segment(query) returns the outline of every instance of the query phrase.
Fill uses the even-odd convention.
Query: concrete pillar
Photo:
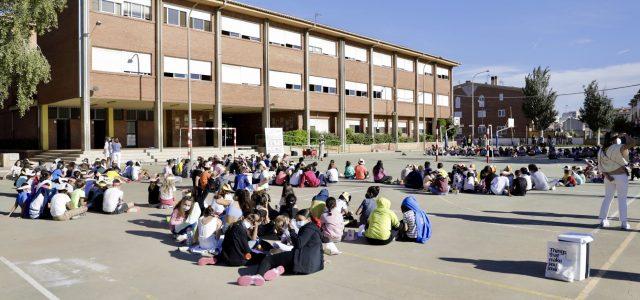
[[[215,47],[214,51],[215,59],[214,65],[215,73],[215,93],[214,97],[215,101],[214,112],[214,127],[222,128],[222,97],[221,66],[222,62],[221,41],[221,28],[220,24],[221,16],[221,11],[219,8],[215,13]],[[214,144],[216,147],[221,148],[222,146],[222,130],[217,130],[215,135]]]
[[[434,61],[433,66],[433,87],[434,85],[433,94],[433,98],[434,116],[432,124],[432,135],[436,138],[437,131],[438,125],[438,119],[439,115],[438,111],[439,111],[437,103],[438,94],[437,83],[437,65]],[[426,127],[425,130],[426,132]]]
[[[338,125],[338,135],[340,138],[342,150],[346,149],[345,148],[346,142],[346,130],[345,126],[346,122],[346,111],[345,100],[346,96],[345,85],[345,42],[342,38],[339,41],[339,80],[338,84],[339,90],[339,102]]]
[[[112,107],[108,107],[110,108],[107,108],[107,136],[112,137],[114,137],[115,133],[114,128],[115,124],[114,123],[114,110]]]
[[[40,132],[40,138],[41,150],[49,150],[49,128],[48,105],[44,104],[39,106],[39,110]]]
[[[393,102],[392,123],[392,139],[394,143],[398,143],[398,119],[397,108],[398,104],[397,97],[397,88],[398,90],[397,81],[397,55],[398,54],[394,53],[392,59],[393,59],[392,63],[393,71],[393,94],[392,98]]]
[[[368,74],[369,80],[368,91],[369,109],[368,124],[368,128],[363,131],[366,132],[373,137],[375,134],[374,119],[375,121],[375,107],[373,94],[374,78],[373,69],[374,71],[373,59],[373,55],[374,51],[372,46],[369,49],[369,76]]]
[[[163,80],[164,76],[163,65],[162,37],[163,15],[163,0],[157,0],[155,3],[155,20],[156,44],[155,53],[156,51],[155,60],[155,74],[156,80],[155,84],[156,92],[156,96],[154,104],[154,146],[162,152],[164,145],[164,119],[162,98],[163,90]],[[110,126],[109,136],[113,136],[111,125]],[[108,123],[112,125],[112,118]],[[111,110],[111,115],[113,115],[112,108],[108,108]]]
[[[90,108],[89,65],[89,49],[90,45],[89,38],[90,33],[89,24],[89,1],[81,1],[81,12],[80,10],[82,32],[81,39],[81,69],[79,74],[81,81],[81,101],[80,105],[81,109],[81,148],[83,151],[87,151],[91,149],[91,141]]]
[[[410,127],[413,128],[413,137],[416,142],[419,142],[419,131],[420,113],[419,104],[420,100],[419,98],[420,94],[419,93],[418,86],[419,72],[422,72],[422,70],[418,70],[418,58],[415,58],[414,63],[415,78],[414,91],[415,106],[413,126]]]
[[[307,147],[311,146],[310,145],[310,107],[309,80],[309,30],[306,30],[304,34],[304,40],[303,44],[304,50],[304,67],[302,85],[304,93],[304,101],[303,124],[303,130],[305,130],[307,134]]]
[[[269,76],[269,20],[265,18],[263,25],[262,41],[263,45],[263,87],[264,95],[263,93],[264,107],[262,113],[262,127],[267,128],[271,127],[270,99]]]

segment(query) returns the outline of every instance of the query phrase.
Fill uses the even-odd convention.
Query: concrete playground
[[[218,266],[199,267],[196,263],[198,256],[179,252],[164,220],[171,211],[145,207],[140,212],[113,216],[89,213],[85,217],[67,222],[7,218],[6,213],[16,197],[10,181],[0,181],[0,282],[0,299],[169,299],[173,298],[254,299],[497,299],[586,299],[640,299],[640,208],[640,182],[631,182],[629,189],[629,213],[632,231],[619,231],[617,218],[611,221],[612,229],[596,229],[597,217],[604,193],[603,184],[589,184],[547,192],[532,191],[525,197],[454,194],[439,196],[412,192],[398,186],[383,186],[380,194],[392,200],[392,209],[400,216],[400,202],[409,193],[413,193],[431,218],[433,235],[426,244],[392,242],[386,246],[370,246],[361,241],[338,243],[341,255],[325,257],[325,270],[308,276],[284,276],[261,287],[239,287],[234,283],[237,277],[255,269]],[[595,240],[591,247],[591,278],[581,282],[568,283],[545,278],[546,244],[565,232],[593,233]],[[337,155],[327,159],[335,159],[342,172],[345,159],[355,162],[362,156],[370,170],[378,159],[384,160],[386,171],[396,178],[406,164],[422,164],[426,159],[434,163],[434,158],[415,153],[373,153],[361,155]],[[501,168],[508,164],[518,168],[534,161],[551,178],[560,178],[563,166],[574,161],[527,158],[499,158],[491,162]],[[354,196],[350,207],[354,212],[371,182],[343,181],[328,188],[333,197],[346,190]],[[147,183],[130,183],[123,186],[126,200],[143,205],[147,202]],[[484,158],[444,157],[443,161],[448,171],[454,163],[475,163],[479,170],[485,165]],[[300,207],[306,207],[319,188],[296,189]],[[279,199],[281,187],[271,187],[272,199]],[[617,206],[614,200],[610,214],[617,217]],[[326,159],[320,165],[323,171],[328,163]],[[152,171],[159,171],[162,166],[151,166]]]

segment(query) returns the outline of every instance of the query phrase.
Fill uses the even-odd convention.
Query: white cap
[[[23,185],[19,187],[16,188],[16,190],[30,190],[31,188],[32,187],[28,184],[24,184],[26,185]]]
[[[365,160],[361,158],[358,162],[360,164],[365,164]]]

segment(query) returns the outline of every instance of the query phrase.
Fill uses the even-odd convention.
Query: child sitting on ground
[[[198,218],[201,213],[198,205],[194,205],[194,201],[189,191],[183,197],[178,203],[174,209],[170,218],[170,229],[177,242],[182,243],[186,241],[189,246],[193,241],[193,231],[198,221]]]
[[[321,217],[321,221],[322,241],[325,243],[332,242],[336,243],[341,241],[344,230],[344,220],[342,214],[340,210],[337,206],[337,202],[335,198],[329,197],[326,201],[326,211]]]
[[[206,208],[202,217],[199,218],[198,223],[198,241],[199,245],[195,247],[192,247],[188,250],[193,253],[210,254],[216,255],[221,245],[220,240],[221,235],[222,221],[219,216],[224,212],[224,207],[215,203],[214,204]],[[195,207],[200,207],[197,205],[192,205]]]
[[[356,215],[359,215],[359,225],[366,225],[369,217],[371,213],[376,207],[376,199],[380,191],[379,186],[370,186],[367,190],[366,195],[365,193],[365,198],[360,205],[356,211]]]

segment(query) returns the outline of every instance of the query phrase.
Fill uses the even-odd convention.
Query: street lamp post
[[[138,53],[134,53],[128,60],[128,63],[133,63],[133,58],[135,57],[137,61],[137,72],[139,79],[139,100],[142,100],[142,81],[141,83],[142,78],[142,74],[140,68],[140,59]]]
[[[475,95],[474,80],[476,76],[481,74],[488,73],[489,73],[489,70],[485,70],[477,73],[472,76],[471,83],[472,94],[471,109],[471,140],[472,146],[474,141],[475,133]]]

